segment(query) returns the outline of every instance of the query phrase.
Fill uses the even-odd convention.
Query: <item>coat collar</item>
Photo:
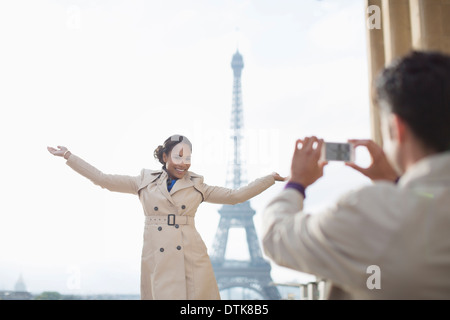
[[[413,185],[417,183],[430,182],[441,182],[447,184],[450,180],[450,151],[440,153],[426,157],[419,161],[415,164],[400,178],[399,182],[399,186],[403,187]]]
[[[159,178],[157,182],[156,181],[157,186],[160,191],[166,198],[169,201],[174,205],[175,205],[175,203],[168,191],[167,188],[167,178],[168,176],[166,171],[165,170],[161,170],[161,174],[158,176]]]
[[[138,194],[142,189],[146,187],[151,183],[152,183],[158,179],[162,174],[163,170],[155,170],[143,169],[141,174],[142,178],[141,183],[138,189]]]
[[[175,193],[183,189],[194,186],[193,177],[197,176],[188,171],[183,178],[177,180],[170,192],[168,191],[167,186],[167,181],[168,175],[165,170],[161,169],[162,170],[149,170],[149,173],[145,177],[141,188],[146,186],[151,183],[156,182],[157,187],[160,191],[167,199],[169,201],[174,205],[176,205],[172,197]]]
[[[194,186],[194,184],[191,178],[189,170],[182,179],[178,179],[174,185],[170,192],[170,195],[172,195],[178,191],[179,191],[186,188]]]
[[[165,171],[161,169],[159,170],[144,170],[146,171],[143,178],[141,185],[141,187],[144,187],[153,182],[162,176],[162,175]]]

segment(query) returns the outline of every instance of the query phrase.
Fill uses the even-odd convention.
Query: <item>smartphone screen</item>
[[[353,147],[351,144],[347,143],[325,143],[324,146],[325,146],[324,150],[325,154],[325,160],[330,161],[343,161],[348,162],[353,161]]]

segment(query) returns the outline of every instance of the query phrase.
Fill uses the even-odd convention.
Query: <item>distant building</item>
[[[31,300],[33,299],[33,295],[29,292],[27,290],[22,274],[20,274],[19,278],[16,283],[14,287],[14,291],[10,291],[8,290],[4,291],[0,291],[0,300]]]
[[[33,299],[33,295],[29,292],[25,292],[7,291],[0,291],[0,300],[31,300]]]
[[[19,278],[16,283],[14,289],[14,291],[19,292],[26,292],[27,290],[22,274],[20,274]]]

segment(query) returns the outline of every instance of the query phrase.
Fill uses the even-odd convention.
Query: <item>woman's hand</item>
[[[70,157],[70,152],[66,147],[62,146],[57,146],[58,149],[53,148],[48,146],[47,148],[50,153],[56,156],[65,157],[63,158],[67,159],[69,155]]]
[[[372,180],[383,180],[396,181],[399,176],[389,162],[382,148],[373,141],[371,140],[349,140],[355,147],[360,146],[366,147],[370,154],[372,161],[371,165],[367,168],[363,168],[353,163],[346,163],[346,165],[360,172]]]
[[[274,172],[272,174],[273,178],[274,176],[275,181],[285,181],[289,178],[287,177],[281,177],[278,173]]]

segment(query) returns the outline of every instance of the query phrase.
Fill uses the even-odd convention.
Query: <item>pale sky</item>
[[[73,0],[10,0],[0,2],[0,90],[2,153],[1,161],[0,242],[0,290],[11,290],[21,273],[30,292],[55,291],[68,294],[101,293],[139,293],[140,260],[144,220],[142,208],[137,196],[109,192],[93,184],[66,165],[64,159],[52,156],[45,147],[62,145],[106,173],[137,175],[142,168],[157,169],[161,166],[153,157],[153,150],[173,133],[187,135],[193,144],[191,171],[204,175],[206,184],[224,186],[226,180],[233,73],[230,65],[232,56],[238,47],[244,59],[242,79],[245,137],[243,149],[247,180],[252,180],[275,171],[288,176],[295,139],[315,134],[329,141],[343,142],[350,138],[370,138],[368,80],[364,4],[361,0],[229,0],[225,1]],[[368,179],[340,163],[332,163],[326,168],[324,177],[308,189],[304,210],[312,214],[331,204],[344,193],[369,183]],[[197,212],[196,227],[210,249],[220,216],[217,211],[222,206],[203,203]],[[262,212],[265,206],[283,187],[284,183],[278,183],[251,201],[256,229],[260,235]],[[313,278],[278,266],[272,263],[272,277],[275,282],[301,282]],[[241,258],[245,255],[237,244],[242,234],[236,231],[230,240],[229,258]],[[369,163],[367,153],[359,149],[356,162],[362,165]]]

